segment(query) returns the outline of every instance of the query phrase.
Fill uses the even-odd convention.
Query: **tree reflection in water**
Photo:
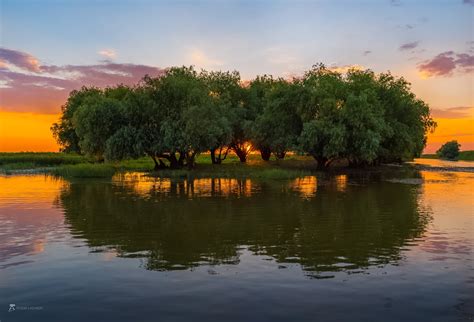
[[[201,265],[238,264],[242,249],[247,249],[254,254],[269,256],[281,263],[298,263],[309,276],[316,277],[331,276],[324,273],[340,271],[355,271],[375,265],[382,265],[400,260],[401,247],[422,235],[430,216],[418,209],[418,186],[341,175],[319,180],[315,177],[306,177],[291,181],[259,182],[248,179],[210,179],[178,180],[145,178],[138,175],[130,175],[116,179],[113,183],[86,182],[70,184],[61,194],[60,199],[65,211],[66,219],[74,236],[85,238],[89,246],[98,251],[115,251],[119,257],[142,257],[147,270],[166,270],[187,269]]]

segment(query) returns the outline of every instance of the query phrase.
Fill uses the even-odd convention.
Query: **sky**
[[[0,0],[0,151],[57,151],[58,147],[51,135],[49,128],[57,119],[69,92],[84,85],[106,86],[120,83],[133,84],[146,74],[158,75],[169,66],[192,65],[210,70],[238,70],[245,81],[262,74],[286,77],[298,76],[315,64],[321,62],[328,66],[342,70],[350,66],[372,69],[376,72],[388,71],[409,81],[415,94],[429,105],[439,128],[429,136],[426,152],[435,152],[446,140],[457,139],[465,150],[474,149],[474,51],[473,26],[474,0],[272,0],[237,1],[215,0],[174,1],[126,0]]]

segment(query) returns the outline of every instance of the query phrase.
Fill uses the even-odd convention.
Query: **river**
[[[177,180],[153,178],[141,173],[120,174],[109,180],[99,179],[67,180],[39,174],[0,176],[0,321],[9,321],[373,321],[472,321],[474,317],[474,172],[434,171],[403,168],[315,175],[292,180],[211,179]]]

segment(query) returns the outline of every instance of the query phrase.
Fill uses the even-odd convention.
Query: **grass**
[[[474,150],[469,150],[471,151],[461,151],[459,156],[459,160],[468,161],[474,161]]]
[[[11,174],[23,170],[50,173],[54,175],[72,178],[108,178],[118,171],[138,171],[143,172],[152,171],[154,164],[150,157],[146,157],[118,162],[94,163],[86,157],[74,154],[56,153],[0,153],[0,172]],[[177,178],[208,177],[238,178],[283,179],[293,178],[309,174],[315,163],[312,158],[288,155],[284,160],[272,160],[268,162],[263,162],[258,154],[249,155],[247,164],[242,164],[235,155],[229,154],[226,160],[220,165],[212,165],[209,154],[203,154],[196,157],[196,169],[162,170],[149,173],[154,176]]]
[[[466,161],[474,161],[474,150],[470,150],[466,151],[461,151],[457,160]],[[435,154],[425,154],[421,156],[422,158],[431,159],[438,159],[438,156]]]
[[[19,153],[0,153],[0,168],[12,167],[16,167],[18,169],[29,169],[39,167],[44,167],[61,165],[68,164],[77,164],[91,161],[89,159],[83,156],[75,154],[57,153],[51,152],[47,153],[21,152]]]
[[[63,165],[53,168],[51,171],[52,175],[61,176],[69,178],[109,178],[113,176],[116,171],[114,167],[108,164],[95,164],[86,163],[82,164],[68,165]]]
[[[150,174],[151,176],[171,178],[243,178],[264,179],[273,180],[288,179],[310,175],[311,171],[308,169],[301,169],[289,167],[287,166],[293,162],[289,161],[286,165],[276,164],[275,162],[265,163],[266,164],[251,162],[246,164],[234,163],[224,163],[220,165],[204,164],[197,164],[195,168],[191,170],[187,169],[171,170],[166,169],[152,172]]]

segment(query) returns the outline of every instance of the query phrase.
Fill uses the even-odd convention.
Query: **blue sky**
[[[26,53],[38,60],[41,65],[67,66],[94,65],[106,59],[115,63],[138,64],[162,68],[178,65],[193,65],[208,69],[239,70],[245,80],[264,73],[280,76],[298,75],[320,61],[329,66],[343,66],[356,65],[380,72],[389,70],[413,83],[414,92],[435,108],[446,108],[458,106],[472,106],[473,15],[474,0],[387,0],[253,1],[197,0],[193,1],[109,0],[100,1],[58,0],[1,0],[1,47]],[[467,56],[462,67],[445,67],[463,54]],[[428,64],[434,60],[433,64],[422,70],[419,65]],[[438,54],[452,53],[449,59]],[[403,45],[411,49],[400,50]],[[438,68],[448,68],[439,73]]]
[[[104,48],[116,50],[116,61],[152,65],[162,67],[192,63],[214,69],[238,69],[246,78],[261,73],[285,74],[299,72],[317,62],[342,65],[357,64],[380,71],[389,69],[395,71],[416,67],[417,62],[445,51],[465,52],[472,37],[473,5],[464,4],[463,0],[427,1],[402,0],[354,1],[245,1],[86,1],[68,0],[42,1],[2,0],[2,46],[31,53],[46,64],[91,64],[102,58],[96,53]],[[399,52],[401,44],[419,41],[419,53]],[[372,52],[364,56],[365,51]]]

